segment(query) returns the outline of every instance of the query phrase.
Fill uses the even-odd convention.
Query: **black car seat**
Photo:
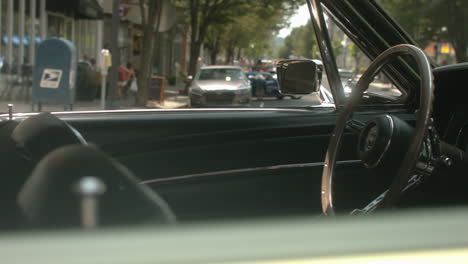
[[[146,186],[140,184],[134,175],[125,167],[95,147],[79,145],[71,145],[56,149],[45,156],[37,165],[19,193],[18,198],[19,208],[30,223],[40,227],[71,227],[80,225],[80,196],[74,191],[79,180],[87,176],[92,176],[101,180],[106,185],[106,192],[99,197],[99,224],[105,226],[147,223],[172,223],[176,221],[173,213],[165,201],[157,194]]]
[[[16,204],[16,197],[18,192],[32,171],[32,167],[28,159],[24,154],[21,149],[17,148],[17,144],[11,137],[13,131],[19,123],[17,120],[0,120],[0,176],[2,180],[2,184],[0,186],[0,210],[3,212],[0,218],[0,229],[11,230],[18,226],[19,216]]]
[[[76,130],[50,113],[43,113],[31,116],[23,120],[16,119],[10,120],[0,120],[0,170],[3,183],[0,187],[0,208],[4,213],[0,219],[0,228],[10,230],[20,226],[21,215],[18,210],[16,202],[16,198],[19,190],[31,173],[38,161],[51,151],[58,147],[70,144],[86,144],[86,142]]]
[[[13,131],[11,136],[18,146],[24,150],[28,157],[34,165],[46,155],[46,154],[59,147],[71,144],[81,144],[86,145],[87,143],[78,131],[52,114],[46,112],[31,116],[19,123]]]

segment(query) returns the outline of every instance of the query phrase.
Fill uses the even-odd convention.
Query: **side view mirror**
[[[283,60],[277,64],[277,73],[281,93],[289,95],[303,95],[318,91],[320,87],[323,69],[323,63],[319,60],[297,60]]]
[[[192,75],[188,75],[186,80],[187,82],[191,82],[193,80],[193,76]]]

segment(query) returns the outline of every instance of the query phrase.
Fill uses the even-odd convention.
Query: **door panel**
[[[139,114],[131,113],[115,115],[65,117],[67,121],[79,130],[88,141],[93,142],[125,165],[142,180],[163,179],[191,174],[268,166],[322,162],[336,118],[336,113],[329,111],[275,110],[260,110],[250,111],[232,110],[230,111],[186,111],[163,113]],[[322,167],[318,165],[313,167],[294,168],[216,175],[161,184],[149,185],[164,197],[182,220],[194,220],[210,218],[278,216],[320,213],[320,187]],[[379,185],[378,179],[371,176],[360,163],[351,163],[340,167],[345,190],[339,190],[345,195],[352,194],[353,199],[340,199],[340,207],[346,211],[364,205],[381,190],[373,187]],[[357,160],[357,134],[345,133],[339,160]],[[355,118],[365,122],[374,117],[378,112],[355,113]],[[402,119],[411,121],[413,116],[395,112]]]
[[[321,214],[320,192],[322,163],[316,163],[312,166],[284,168],[240,173],[218,174],[206,176],[191,177],[160,182],[147,183],[167,200],[181,221],[187,221],[226,218],[242,218],[279,217],[303,215],[317,215]],[[337,175],[344,179],[344,186],[340,186],[340,192],[344,193],[338,197],[338,204],[342,213],[348,213],[353,209],[363,206],[372,199],[376,197],[379,193],[364,183],[372,183],[375,179],[363,166],[359,161],[338,164]],[[346,199],[347,193],[353,193],[352,199]]]

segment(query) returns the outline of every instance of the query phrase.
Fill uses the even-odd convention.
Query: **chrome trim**
[[[262,111],[266,112],[271,111],[294,112],[310,112],[310,109],[286,108],[202,108],[198,109],[194,108],[175,108],[173,109],[132,109],[110,110],[99,110],[67,111],[63,111],[51,112],[52,114],[65,115],[93,114],[101,114],[124,113],[130,114],[135,113],[168,113],[172,112],[176,113],[183,112],[246,112]],[[26,117],[39,114],[41,112],[26,112],[22,113],[14,113],[14,117]],[[333,108],[331,104],[323,103],[325,104],[307,106],[307,108]],[[4,114],[0,114],[0,117],[8,118],[8,113]]]
[[[64,124],[72,131],[72,132],[78,140],[82,145],[88,145],[87,141],[84,138],[80,132],[72,126],[67,123]]]
[[[174,176],[165,178],[161,178],[146,180],[141,181],[140,184],[148,184],[161,183],[173,181],[183,180],[196,178],[203,177],[219,175],[226,175],[239,173],[261,171],[269,171],[281,169],[301,168],[308,167],[320,167],[324,165],[324,162],[315,162],[313,163],[301,163],[295,164],[277,165],[261,167],[248,168],[228,170],[217,171],[191,174],[178,176]],[[349,160],[345,161],[337,161],[337,164],[346,164],[361,163],[361,160]]]
[[[461,143],[460,140],[464,138],[461,138],[461,137],[464,133],[466,128],[467,130],[468,126],[468,122],[466,121],[465,121],[462,126],[460,130],[459,128],[455,142],[455,146],[457,146],[461,148],[460,143]],[[453,115],[452,114],[452,118],[453,120]],[[452,121],[452,120],[450,121],[451,123]]]
[[[391,130],[389,139],[383,151],[379,157],[374,163],[370,164],[368,164],[364,162],[364,164],[366,167],[367,168],[374,168],[380,163],[383,158],[385,154],[388,150],[391,144],[394,130],[394,122],[392,118],[387,114],[385,116],[390,122],[390,128]]]
[[[323,63],[330,86],[331,91],[333,95],[336,106],[336,108],[340,108],[340,106],[345,100],[344,92],[339,74],[338,69],[333,52],[329,35],[325,19],[323,10],[321,4],[321,0],[307,0],[308,7],[314,29],[315,34],[318,41],[318,45],[320,50]]]

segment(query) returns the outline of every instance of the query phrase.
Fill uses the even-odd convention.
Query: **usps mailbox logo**
[[[44,69],[41,80],[40,85],[41,88],[48,88],[57,89],[59,86],[62,75],[62,70],[58,69]]]

